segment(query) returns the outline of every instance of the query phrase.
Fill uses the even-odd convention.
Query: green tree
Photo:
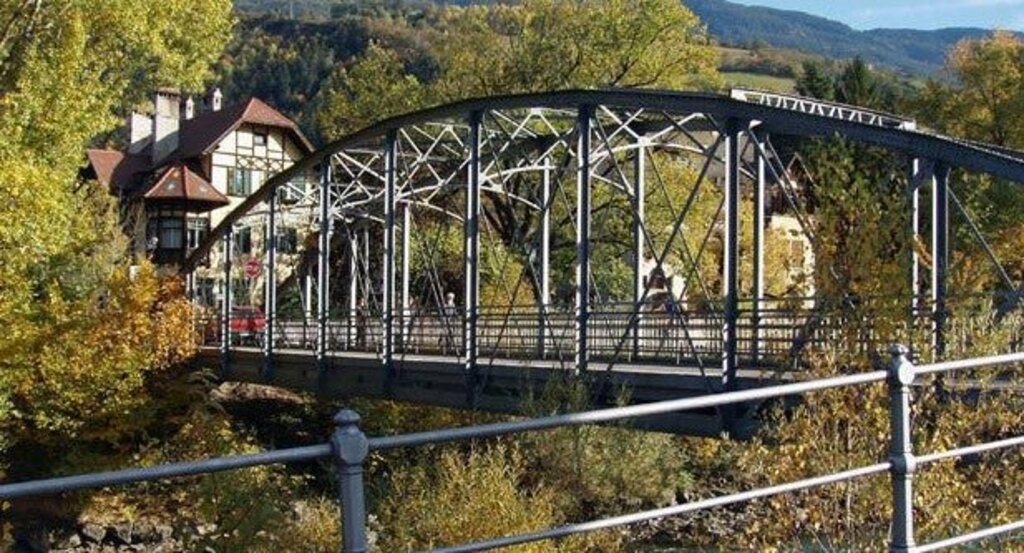
[[[163,303],[154,275],[144,269],[135,280],[128,279],[124,243],[117,240],[116,211],[105,190],[77,180],[83,149],[95,135],[114,129],[123,113],[158,85],[175,85],[196,91],[210,74],[209,67],[227,38],[231,26],[230,3],[222,0],[169,0],[156,3],[145,0],[70,0],[62,2],[6,2],[0,6],[0,20],[6,24],[0,38],[0,187],[0,215],[6,222],[0,229],[0,328],[0,435],[10,443],[51,443],[58,439],[93,437],[114,431],[140,399],[146,371],[174,360],[174,348],[164,349],[169,342],[188,345],[187,335],[168,341],[159,339],[168,315],[179,328],[183,322],[170,294]],[[23,456],[21,470],[45,470],[46,466]]]
[[[827,71],[822,64],[814,61],[805,61],[802,65],[802,72],[796,83],[796,90],[800,95],[827,100],[834,100],[834,86],[832,76]]]
[[[1014,149],[1024,149],[1024,40],[1010,33],[995,32],[988,38],[961,41],[948,54],[946,68],[950,80],[928,82],[913,107],[921,118],[938,131],[962,138],[990,143]],[[1024,265],[1024,251],[1017,247],[1019,234],[1024,227],[1024,192],[1020,184],[999,180],[986,175],[968,174],[954,171],[952,180],[954,192],[1008,270],[1014,283],[1019,287]],[[961,292],[980,292],[1002,287],[991,264],[976,238],[966,225],[957,225],[953,277]]]
[[[520,4],[447,10],[442,16],[444,39],[437,47],[442,76],[439,80],[440,95],[447,100],[476,96],[518,92],[532,92],[582,87],[653,87],[683,89],[712,89],[722,85],[716,70],[717,56],[704,29],[696,15],[674,0],[604,0],[587,2],[575,0],[526,0]]]
[[[326,137],[336,138],[391,116],[412,111],[428,103],[429,92],[415,76],[408,74],[398,53],[376,43],[372,43],[358,62],[334,77],[324,108],[318,114],[321,129]]]
[[[996,32],[986,39],[961,41],[950,51],[945,68],[954,82],[932,81],[928,83],[917,106],[922,115],[928,114],[930,123],[945,132],[961,137],[1024,150],[1024,74],[1024,41],[1016,35],[1005,32]]]
[[[861,57],[857,57],[847,64],[836,80],[835,87],[835,99],[842,103],[867,107],[876,107],[879,102],[879,90],[876,77]]]

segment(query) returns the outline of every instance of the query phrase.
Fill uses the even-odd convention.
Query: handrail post
[[[913,480],[916,467],[916,461],[912,452],[912,433],[910,415],[910,386],[913,382],[915,375],[914,367],[907,357],[908,350],[904,345],[895,344],[890,347],[891,360],[888,368],[889,374],[888,382],[890,401],[890,419],[891,439],[889,460],[891,465],[890,471],[892,490],[893,516],[890,539],[889,553],[911,553],[917,550],[914,539],[913,494]]]
[[[366,529],[365,489],[363,480],[364,462],[368,454],[368,439],[358,426],[361,417],[355,412],[347,409],[338,412],[334,419],[336,427],[330,441],[339,471],[339,497],[341,509],[342,537],[342,553],[365,553],[368,547]]]

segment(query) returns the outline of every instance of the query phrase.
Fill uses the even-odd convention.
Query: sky
[[[840,21],[856,29],[893,28],[935,29],[946,27],[977,27],[989,29],[996,27],[1024,31],[1024,0],[731,0],[740,4],[764,6],[801,11]]]

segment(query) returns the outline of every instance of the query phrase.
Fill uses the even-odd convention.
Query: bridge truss
[[[433,355],[462,370],[466,403],[473,405],[500,363],[539,363],[574,372],[609,371],[622,364],[687,367],[699,372],[706,391],[736,391],[741,369],[791,365],[804,344],[836,339],[843,321],[822,310],[833,299],[818,296],[769,298],[765,288],[766,246],[772,217],[792,217],[812,257],[816,248],[813,218],[802,198],[806,179],[796,177],[774,137],[842,137],[886,150],[906,165],[908,234],[930,230],[930,274],[924,275],[918,253],[908,252],[907,340],[914,330],[926,332],[940,357],[949,339],[950,206],[968,215],[948,186],[952,168],[1024,183],[1024,162],[1019,154],[925,133],[910,121],[875,112],[787,96],[734,92],[732,96],[631,90],[557,92],[470,100],[393,118],[332,143],[266,182],[213,231],[184,264],[185,273],[221,275],[221,310],[213,333],[225,371],[246,349],[231,323],[233,304],[262,303],[266,309],[267,330],[258,340],[262,379],[271,380],[282,357],[304,350],[322,383],[339,359],[377,362],[385,397],[409,358]],[[287,254],[278,251],[280,241],[264,239],[248,255],[264,267],[263,292],[244,299],[232,284],[241,279],[240,229],[254,226],[273,237],[282,221],[299,228],[301,247]],[[1009,290],[1017,290],[971,222]],[[855,347],[874,347],[873,336],[860,336]],[[927,217],[921,211],[922,191],[932,202]]]

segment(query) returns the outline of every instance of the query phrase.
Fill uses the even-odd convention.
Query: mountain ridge
[[[859,56],[868,62],[913,76],[936,77],[942,70],[948,50],[960,40],[988,36],[992,30],[973,27],[953,27],[931,30],[904,28],[878,28],[858,31],[845,23],[799,11],[760,6],[747,6],[724,0],[682,0],[683,4],[699,16],[714,37],[725,46],[742,46],[763,44],[841,60]],[[291,13],[300,17],[329,18],[332,8],[344,3],[338,0],[235,0],[236,9],[242,13],[287,15]],[[465,5],[497,3],[501,0],[435,0],[441,4]],[[399,0],[399,4],[412,5],[426,3],[426,0]],[[387,0],[366,0],[366,5],[387,5]]]
[[[857,30],[841,22],[803,12],[760,6],[747,6],[724,0],[684,0],[684,4],[700,17],[714,37],[725,44],[739,45],[760,43],[812,53],[835,59],[847,59],[859,56],[869,62],[917,76],[934,76],[941,72],[948,50],[960,40],[988,36],[992,30],[972,27],[953,27],[931,30],[900,28],[879,28],[867,30]]]

